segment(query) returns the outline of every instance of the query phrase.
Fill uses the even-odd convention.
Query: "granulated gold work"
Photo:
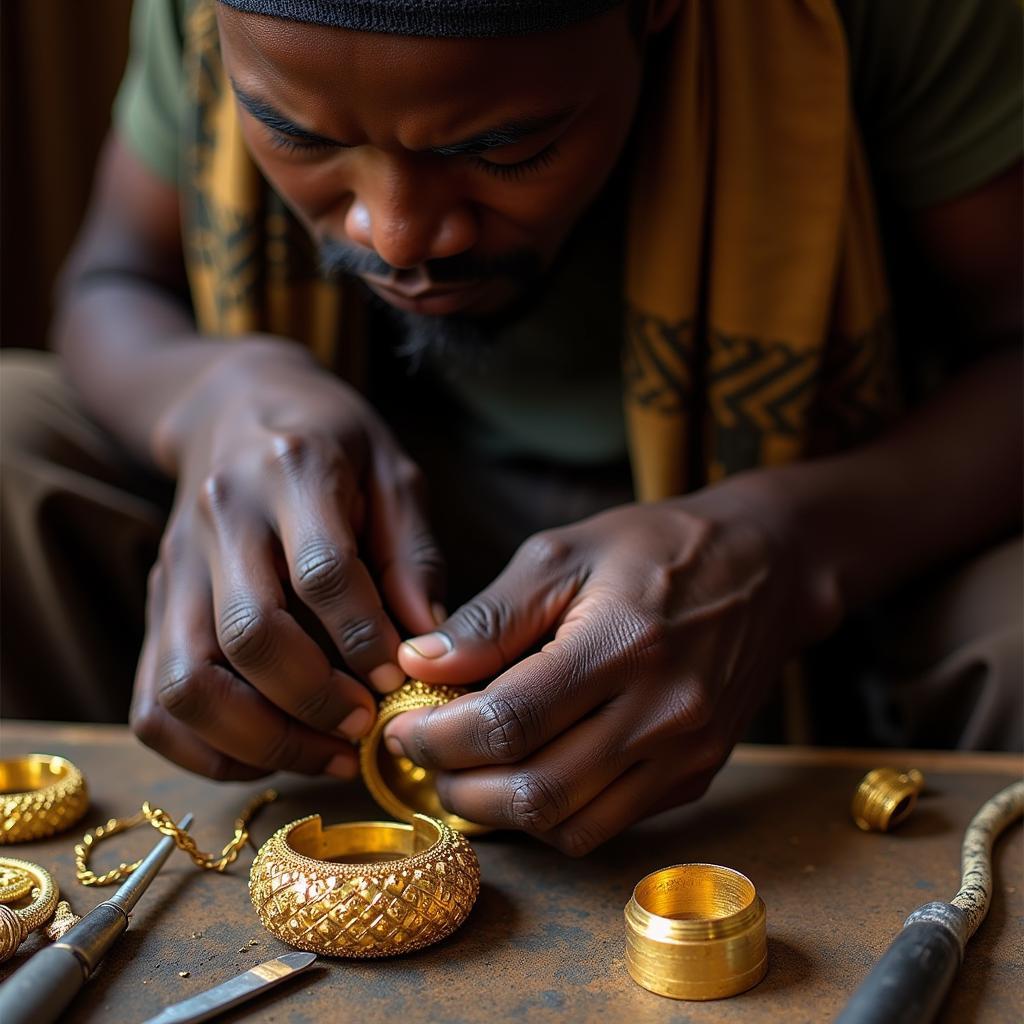
[[[251,900],[264,926],[277,937],[295,947],[325,955],[362,958],[391,956],[418,950],[440,941],[458,928],[471,911],[479,891],[479,865],[474,851],[462,835],[439,820],[416,814],[412,825],[389,822],[356,822],[323,827],[318,814],[286,825],[263,844],[252,866],[249,887]]]
[[[692,1000],[718,999],[742,992],[762,981],[767,969],[766,918],[765,906],[749,879],[735,870],[711,864],[686,864],[663,868],[641,879],[625,909],[627,968],[633,980],[651,992],[674,998]]]
[[[897,826],[911,814],[925,783],[923,774],[917,769],[902,770],[889,767],[883,767],[868,772],[860,782],[854,795],[851,811],[855,823],[861,830],[885,832]]]
[[[411,822],[417,813],[438,819],[464,834],[474,835],[492,831],[489,827],[472,822],[448,811],[441,803],[436,791],[434,772],[417,765],[407,758],[390,754],[383,742],[384,731],[388,723],[403,712],[426,707],[440,707],[466,692],[447,686],[429,684],[419,681],[410,681],[381,701],[374,727],[361,743],[360,763],[363,780],[371,794],[382,808],[400,820]]]
[[[63,757],[43,754],[32,754],[0,761],[0,845],[43,839],[71,827],[83,816],[88,806],[88,791],[84,777],[77,767]]]
[[[0,904],[0,963],[11,957],[30,932],[43,925],[53,915],[58,899],[58,889],[50,873],[38,865],[28,861],[6,857],[0,859],[0,868],[13,868],[27,873],[32,878],[31,900],[26,906]]]
[[[9,903],[20,899],[30,893],[35,883],[30,873],[26,870],[8,865],[0,865],[0,903]]]
[[[74,847],[77,881],[86,886],[104,886],[123,880],[137,868],[141,861],[130,864],[122,862],[117,867],[97,876],[88,865],[93,848],[101,841],[146,821],[163,834],[173,838],[177,847],[186,853],[200,869],[222,872],[234,861],[249,838],[249,824],[259,809],[276,798],[277,794],[273,789],[268,789],[254,798],[246,807],[236,821],[233,836],[218,855],[205,853],[199,850],[195,841],[184,829],[180,828],[164,810],[151,807],[148,801],[143,803],[142,810],[130,818],[120,819],[113,818],[104,824],[86,833],[81,842]]]
[[[66,900],[60,900],[57,905],[52,919],[45,929],[46,936],[53,942],[57,942],[73,927],[81,920],[80,916],[75,914]]]

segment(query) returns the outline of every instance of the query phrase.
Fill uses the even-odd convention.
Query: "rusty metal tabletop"
[[[837,750],[740,746],[703,800],[640,824],[585,858],[575,861],[525,836],[505,833],[474,839],[484,878],[478,903],[464,926],[443,944],[404,958],[362,962],[322,959],[309,972],[221,1018],[226,1021],[430,1024],[618,1020],[635,1024],[737,1022],[817,1022],[831,1020],[915,907],[932,899],[949,899],[959,885],[959,848],[964,828],[983,801],[1024,773],[1023,760],[1011,755]],[[130,928],[63,1018],[71,1022],[135,1022],[289,949],[262,929],[247,897],[248,852],[224,875],[198,871],[183,854],[175,853],[137,907]],[[679,1002],[654,995],[633,984],[625,969],[623,908],[635,883],[652,869],[680,862],[715,862],[749,875],[767,904],[769,971],[764,981],[745,994],[712,1003]],[[203,850],[218,850],[231,835],[232,822],[261,784],[215,783],[189,775],[145,749],[122,727],[5,722],[0,733],[3,757],[38,752],[66,755],[85,772],[93,800],[86,820],[64,835],[3,850],[49,868],[77,913],[85,913],[112,890],[84,889],[74,879],[73,846],[87,826],[132,813],[147,799],[177,816],[193,811],[192,833]],[[1024,975],[1024,841],[1019,823],[999,843],[995,851],[996,891],[989,915],[972,941],[941,1019],[945,1023],[1021,1021],[1021,980]],[[385,818],[360,785],[280,775],[269,781],[281,794],[253,823],[257,845],[284,823],[316,811],[328,822]],[[852,824],[848,806],[864,771],[883,764],[920,767],[928,785],[912,816],[893,834],[863,834]],[[151,847],[156,833],[141,827],[96,847],[96,869],[110,867]],[[2,981],[44,941],[36,932],[0,971]]]

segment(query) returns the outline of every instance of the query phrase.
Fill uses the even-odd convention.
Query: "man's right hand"
[[[306,353],[290,342],[262,338],[241,342],[161,418],[155,444],[163,462],[177,472],[178,484],[174,506],[149,583],[146,635],[136,677],[132,714],[133,729],[147,745],[191,771],[216,778],[251,778],[279,769],[352,778],[358,769],[352,742],[370,730],[376,705],[364,682],[381,692],[393,691],[405,678],[395,661],[400,638],[383,602],[401,626],[417,634],[435,628],[443,587],[441,558],[425,517],[421,475],[365,401],[347,385],[316,367]]]

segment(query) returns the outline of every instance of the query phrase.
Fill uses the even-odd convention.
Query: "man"
[[[584,853],[639,818],[701,795],[788,664],[866,608],[890,627],[927,611],[940,643],[910,632],[889,641],[878,719],[905,741],[934,742],[936,720],[956,745],[1020,743],[1019,603],[1021,174],[1020,11],[1015,3],[635,0],[418,3],[411,0],[150,0],[137,6],[133,54],[87,222],[63,280],[54,340],[84,416],[40,364],[4,373],[21,411],[7,482],[9,676],[26,692],[26,639],[99,704],[121,680],[95,681],[99,609],[70,596],[83,581],[130,579],[161,519],[162,480],[175,481],[173,502],[150,583],[130,720],[142,740],[195,773],[239,780],[280,768],[353,777],[353,742],[371,728],[375,692],[392,691],[405,678],[487,686],[431,713],[408,713],[388,727],[387,746],[439,771],[439,794],[451,810],[481,823],[522,828],[571,853]],[[891,309],[883,270],[887,248],[896,270],[931,265],[945,296],[897,277]],[[75,434],[75,481],[54,470]],[[962,579],[948,582],[950,564],[988,552]],[[924,578],[929,602],[899,591]],[[848,664],[829,662],[834,687]]]

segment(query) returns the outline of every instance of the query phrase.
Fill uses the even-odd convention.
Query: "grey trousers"
[[[7,351],[0,356],[0,711],[5,717],[90,721],[125,721],[143,629],[146,573],[153,562],[172,497],[172,486],[141,468],[81,410],[52,354]],[[1024,613],[1021,539],[1016,537],[954,569],[913,584],[861,619],[855,633],[859,655],[855,673],[840,644],[826,645],[815,659],[809,686],[824,693],[842,684],[864,709],[862,735],[840,737],[846,742],[974,749],[1021,749],[1024,744]],[[574,471],[522,464],[487,465],[422,437],[404,439],[431,482],[433,520],[440,543],[452,562],[454,601],[464,599],[489,580],[524,538],[534,531],[577,519],[632,498],[619,471]],[[825,726],[810,738],[827,742]]]

